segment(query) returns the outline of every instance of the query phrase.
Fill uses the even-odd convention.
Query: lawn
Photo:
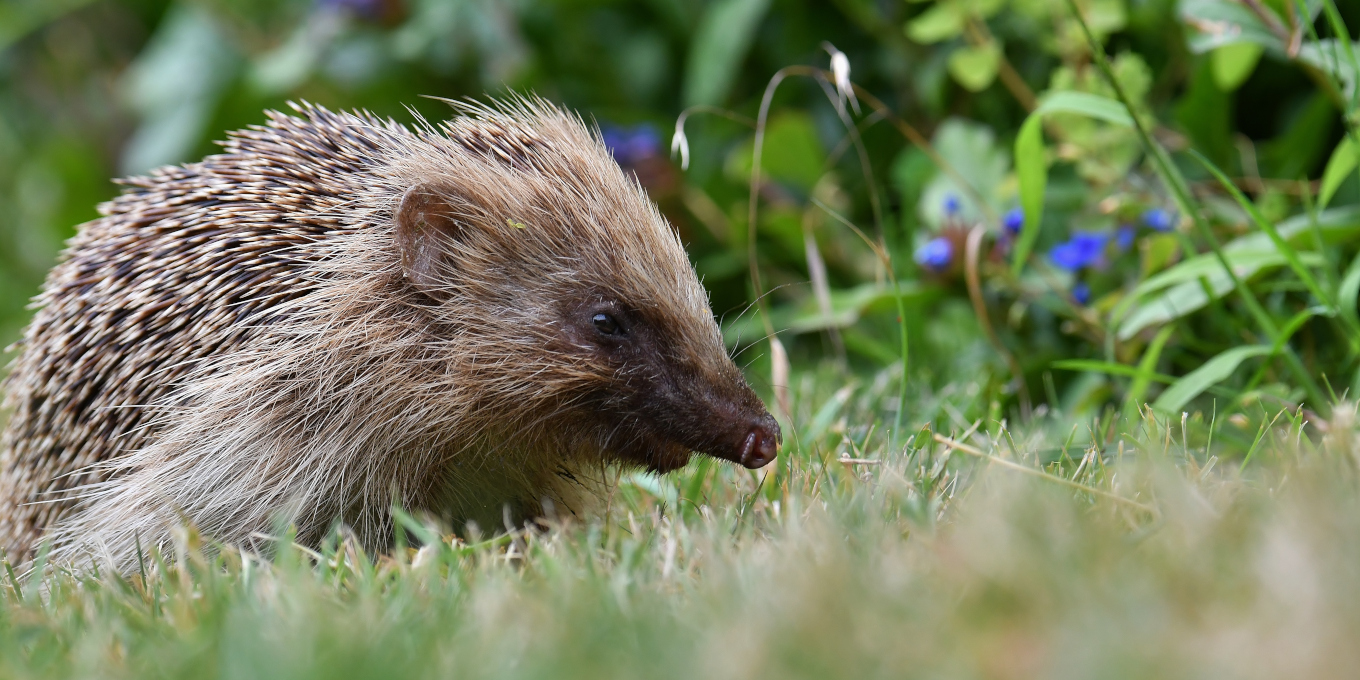
[[[183,528],[170,550],[147,549],[130,575],[73,564],[0,569],[0,677],[980,677],[1350,677],[1360,663],[1360,234],[1360,51],[1357,6],[1332,0],[1002,0],[512,3],[370,0],[72,2],[0,5],[0,204],[0,307],[0,342],[17,340],[60,243],[120,189],[106,179],[201,158],[225,132],[263,121],[261,111],[300,98],[335,109],[362,107],[404,122],[450,115],[437,99],[530,90],[582,112],[683,237],[733,354],[784,429],[779,461],[757,472],[706,459],[664,476],[621,470],[591,513],[518,527],[449,528],[395,508],[399,528],[392,551],[368,555],[340,529],[321,545],[296,545],[281,525],[253,553]]]
[[[775,469],[758,473],[703,462],[670,476],[624,475],[598,517],[466,542],[409,517],[404,521],[406,545],[387,555],[367,555],[339,535],[318,550],[292,545],[283,534],[273,557],[210,549],[192,532],[184,532],[172,555],[147,554],[143,572],[131,576],[54,574],[5,591],[0,614],[0,675],[7,677],[1050,677],[1341,677],[1359,661],[1360,607],[1360,473],[1353,407],[1339,406],[1330,422],[1284,421],[1261,438],[1250,466],[1206,452],[1209,424],[1160,419],[1149,412],[1117,429],[1112,446],[1092,445],[1091,435],[1107,425],[1052,412],[1014,431],[998,420],[920,429],[895,445],[874,416],[886,395],[871,385],[839,385],[830,370],[794,402],[798,433]],[[968,391],[961,387],[911,403],[913,417],[948,424]],[[1216,426],[1248,440],[1256,434],[1230,422]]]

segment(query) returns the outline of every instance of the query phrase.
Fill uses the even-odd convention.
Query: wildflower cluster
[[[1175,227],[1178,218],[1175,213],[1159,206],[1130,211],[1113,229],[1095,230],[1073,230],[1067,239],[1052,246],[1046,254],[1049,265],[1074,276],[1068,292],[1072,300],[1083,306],[1089,304],[1092,298],[1092,282],[1087,279],[1093,273],[1099,273],[1110,269],[1115,259],[1131,251],[1140,235],[1171,232]],[[945,218],[940,231],[916,248],[914,259],[921,268],[933,275],[943,275],[954,267],[967,231],[961,217],[962,201],[953,193],[944,195],[940,205]],[[1025,214],[1022,208],[1013,207],[1003,213],[995,237],[994,258],[1007,256],[1024,229]]]
[[[1073,300],[1082,305],[1089,304],[1091,297],[1090,283],[1079,277],[1086,271],[1104,271],[1109,267],[1111,255],[1122,255],[1130,250],[1139,236],[1139,224],[1154,232],[1170,232],[1177,222],[1175,214],[1157,206],[1143,210],[1136,223],[1122,221],[1112,232],[1102,231],[1079,231],[1072,234],[1069,239],[1054,246],[1048,253],[1049,262],[1056,268],[1070,272],[1077,276],[1070,291]]]
[[[661,148],[661,132],[653,125],[644,123],[639,125],[629,127],[615,126],[605,126],[601,132],[602,139],[620,165],[629,166],[657,156]]]
[[[917,249],[914,258],[917,264],[932,274],[941,274],[951,269],[955,261],[955,255],[965,236],[965,229],[960,219],[961,201],[955,194],[948,194],[944,197],[942,206],[945,216],[945,222],[941,233],[927,241]]]

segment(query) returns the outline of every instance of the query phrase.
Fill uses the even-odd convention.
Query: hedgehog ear
[[[395,236],[404,276],[421,292],[437,300],[441,300],[448,296],[440,284],[439,270],[446,258],[446,250],[441,244],[458,238],[464,227],[450,215],[450,206],[440,192],[425,184],[417,184],[405,191],[395,215]]]

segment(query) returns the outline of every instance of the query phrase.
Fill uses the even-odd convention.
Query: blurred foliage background
[[[533,91],[595,120],[619,163],[634,171],[685,240],[733,349],[785,427],[780,460],[757,473],[701,459],[674,475],[621,475],[599,518],[465,543],[401,512],[391,554],[369,556],[341,531],[317,546],[279,547],[274,559],[202,539],[188,527],[168,553],[152,546],[137,575],[75,576],[60,567],[25,582],[0,559],[0,677],[979,677],[1348,677],[1357,664],[1360,504],[1360,314],[1360,44],[1360,1],[1345,0],[0,0],[0,344],[16,340],[30,313],[25,307],[68,237],[119,189],[111,179],[213,154],[216,140],[300,99],[335,109],[364,108],[402,122],[450,115],[445,99]]]
[[[939,388],[960,375],[976,376],[976,413],[1060,407],[1075,414],[1133,400],[1220,357],[1218,367],[1164,405],[1182,406],[1201,394],[1250,393],[1285,404],[1318,401],[1323,389],[1345,390],[1356,378],[1354,261],[1360,226],[1358,183],[1336,182],[1324,212],[1318,204],[1319,178],[1345,136],[1357,71],[1341,54],[1319,0],[1077,0],[1093,35],[1088,39],[1067,3],[1054,0],[549,0],[6,0],[0,17],[0,342],[16,340],[30,312],[24,308],[68,237],[119,189],[112,179],[211,154],[227,131],[263,122],[262,110],[304,99],[334,109],[364,108],[403,122],[450,115],[443,99],[532,91],[573,108],[598,123],[621,164],[635,171],[684,238],[734,347],[777,330],[795,365],[830,362],[867,374],[900,369],[899,302],[909,338],[910,376]],[[1193,208],[1211,230],[1197,230],[1133,127],[1057,104],[1024,140],[1021,125],[1057,92],[1116,95],[1097,67],[1093,45],[1102,47],[1129,103],[1188,184]],[[781,67],[826,67],[836,50],[847,55],[851,78],[885,108],[861,97],[847,108],[826,76],[789,78],[774,91],[763,130],[756,239],[748,226],[755,129],[767,83]],[[1209,257],[1220,240],[1243,284],[1282,334],[1252,324],[1253,305]],[[1197,149],[1247,195],[1243,204],[1186,152]],[[677,117],[686,110],[687,169],[668,152]],[[1047,183],[1023,198],[1015,150]],[[1287,254],[1261,232],[1253,210],[1301,247]],[[767,317],[752,311],[751,261],[758,262]],[[757,376],[779,370],[764,351],[746,354]],[[1318,300],[1288,254],[1328,287]],[[1342,2],[1337,17],[1360,27],[1360,5]],[[1272,351],[1224,353],[1279,341]]]

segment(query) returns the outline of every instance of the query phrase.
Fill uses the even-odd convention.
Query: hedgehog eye
[[[592,317],[592,321],[597,330],[602,334],[612,336],[625,334],[621,325],[612,315],[602,312],[596,314]]]

